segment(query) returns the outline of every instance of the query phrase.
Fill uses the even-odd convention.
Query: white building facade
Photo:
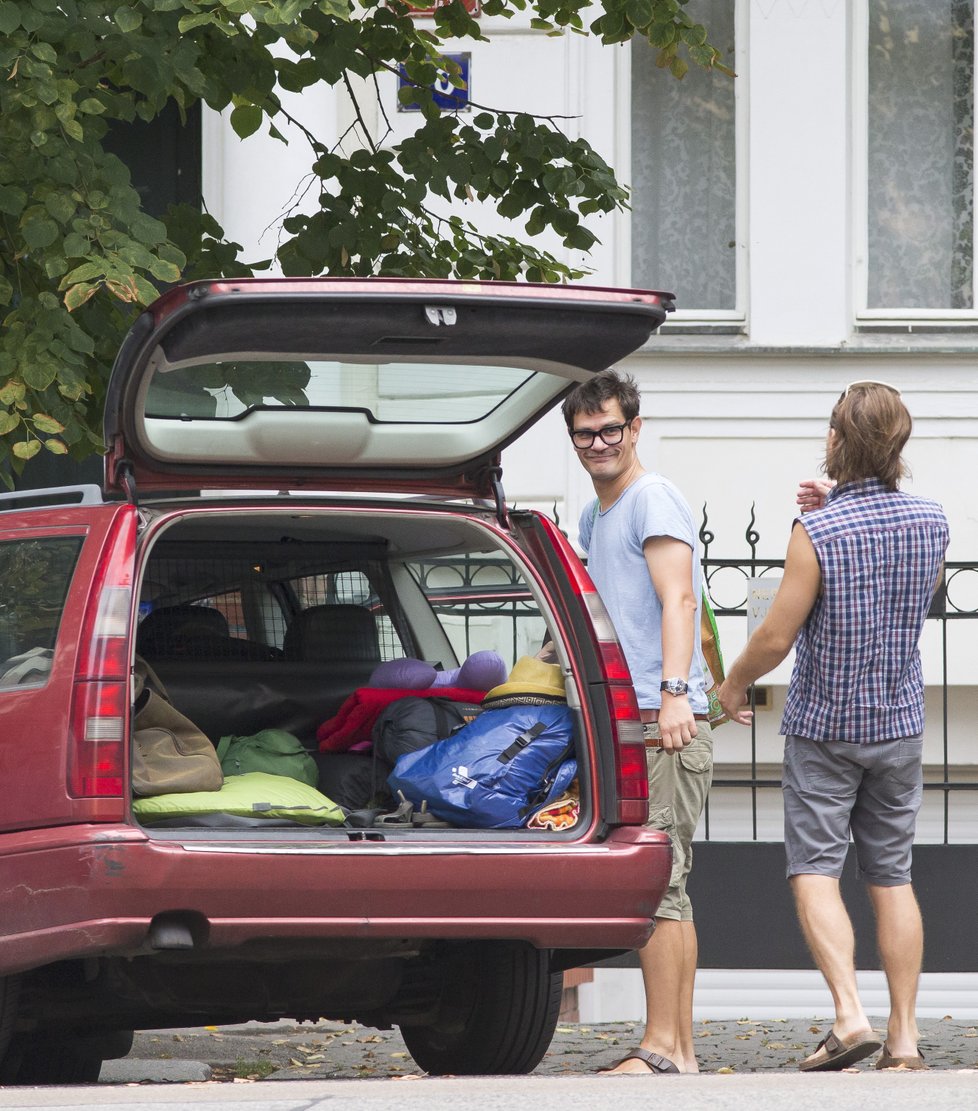
[[[643,43],[608,47],[576,34],[552,38],[529,28],[528,18],[483,21],[489,43],[456,42],[451,49],[470,54],[470,98],[481,105],[561,118],[561,127],[588,138],[632,190],[632,209],[592,224],[602,243],[587,260],[594,284],[646,286],[675,292],[678,308],[660,334],[626,363],[643,390],[642,462],[676,480],[699,515],[705,505],[714,556],[747,559],[749,526],[759,535],[755,553],[764,560],[784,556],[798,480],[818,470],[831,406],[847,381],[879,378],[899,387],[915,420],[907,488],[941,500],[951,521],[950,561],[968,561],[978,555],[978,518],[968,480],[978,471],[978,308],[975,301],[974,0],[690,0],[689,12],[706,24],[737,79],[691,70],[682,83],[654,67],[654,52]],[[315,195],[301,195],[308,152],[297,137],[289,147],[258,135],[243,143],[213,114],[204,121],[204,191],[207,207],[252,259],[269,255],[289,205],[315,206]],[[978,624],[964,620],[928,629],[924,641],[929,710],[926,756],[929,779],[978,780],[974,722]],[[509,501],[554,513],[571,536],[592,487],[570,450],[559,414],[551,414],[532,438],[504,455],[504,484]],[[731,724],[717,734],[717,771],[725,776],[780,775],[779,715],[788,665],[765,680],[768,709],[758,713],[754,748],[748,730]],[[756,818],[731,794],[714,794],[713,838],[780,840],[780,795],[764,791]],[[947,816],[941,791],[927,797],[919,839],[978,843],[978,795],[965,789],[952,796]],[[638,1018],[637,971],[603,971],[582,992],[582,1019]],[[346,97],[326,88],[291,98],[288,109],[322,135],[340,139],[354,119]],[[396,79],[391,76],[361,101],[379,132],[388,118],[390,143],[416,126],[417,116],[397,110]],[[722,649],[732,659],[745,641],[748,623],[740,616],[721,621]],[[978,609],[978,586],[963,572],[950,585],[957,607]],[[744,579],[717,574],[714,600],[735,607]],[[495,214],[473,208],[491,229],[505,227]],[[700,1001],[699,1010],[720,1017],[718,1004]],[[827,994],[805,1010],[829,1010]],[[744,980],[730,989],[744,1000]]]

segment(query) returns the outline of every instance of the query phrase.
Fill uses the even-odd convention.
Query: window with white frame
[[[863,0],[863,19],[857,27],[856,47],[865,59],[865,227],[863,268],[864,310],[865,317],[905,319],[973,318],[975,313],[974,34],[974,0]]]
[[[718,71],[709,72],[692,65],[681,82],[655,65],[657,50],[638,37],[631,43],[631,239],[632,285],[672,290],[677,296],[677,315],[720,320],[738,317],[737,183],[735,79]],[[688,15],[708,29],[710,40],[722,53],[724,63],[734,69],[736,5],[732,0],[689,0]]]

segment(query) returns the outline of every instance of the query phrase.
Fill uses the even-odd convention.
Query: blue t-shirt
[[[631,484],[611,507],[599,512],[597,499],[588,504],[581,517],[579,528],[580,543],[588,555],[588,569],[613,622],[630,669],[640,708],[660,708],[662,672],[662,604],[654,589],[643,550],[645,539],[668,536],[688,544],[693,554],[693,588],[697,601],[694,650],[689,673],[689,703],[694,713],[708,712],[700,644],[701,569],[696,528],[690,507],[676,487],[662,475],[647,473]]]

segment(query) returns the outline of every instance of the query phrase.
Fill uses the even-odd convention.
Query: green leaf
[[[26,390],[23,382],[15,379],[8,379],[0,388],[0,404],[9,406],[22,401],[25,398]]]
[[[648,37],[649,41],[652,45],[661,49],[669,46],[674,42],[676,35],[676,29],[674,24],[671,22],[656,22],[652,24]]]
[[[24,239],[28,246],[35,249],[42,249],[51,245],[58,237],[59,232],[57,225],[47,217],[39,218],[35,217],[26,222],[22,228]]]
[[[181,34],[185,34],[189,31],[201,26],[208,24],[213,24],[217,22],[216,17],[210,12],[182,17],[178,23],[178,29]]]
[[[115,12],[113,16],[114,21],[121,31],[126,34],[136,31],[142,25],[143,19],[142,14],[137,10],[131,7],[120,6]]]
[[[11,2],[2,2],[0,5],[0,34],[7,35],[11,34],[21,26],[21,12],[18,4]]]
[[[237,135],[243,139],[255,133],[260,128],[263,117],[263,110],[255,105],[239,106],[231,111],[230,120],[231,126]]]
[[[20,417],[15,413],[8,411],[0,411],[0,436],[4,436],[15,429],[20,425],[21,421]]]
[[[64,442],[58,439],[53,439],[49,438],[44,441],[44,448],[48,451],[56,455],[64,455],[68,453],[68,448]]]
[[[57,63],[57,54],[50,42],[43,41],[35,41],[31,46],[31,54],[43,62],[53,65]]]
[[[43,392],[55,381],[57,374],[57,368],[53,363],[35,360],[23,367],[22,374],[26,386],[38,392]]]
[[[54,418],[47,414],[35,413],[32,418],[35,427],[38,431],[51,434],[59,434],[63,432],[65,428],[63,424]]]
[[[181,268],[173,263],[165,261],[161,259],[155,259],[149,267],[149,270],[152,276],[164,282],[171,283],[179,282],[182,275]]]
[[[626,16],[631,25],[637,29],[644,29],[653,21],[654,9],[652,0],[628,0],[626,11]]]
[[[23,189],[12,185],[0,185],[0,212],[13,216],[19,216],[27,203],[27,194]]]
[[[42,446],[41,441],[36,440],[23,441],[15,443],[11,448],[13,455],[22,460],[28,460],[34,457],[41,450]]]
[[[64,303],[68,313],[73,312],[92,298],[98,290],[100,283],[80,283],[69,288],[64,296]]]

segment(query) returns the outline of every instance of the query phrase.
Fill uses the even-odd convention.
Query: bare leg
[[[814,959],[832,994],[836,1014],[833,1030],[840,1038],[871,1028],[858,994],[854,963],[855,940],[851,921],[841,898],[838,880],[832,877],[810,874],[792,876],[790,881],[802,930]]]
[[[923,926],[918,904],[911,886],[907,884],[895,887],[867,886],[876,917],[878,948],[888,984],[890,1004],[886,1046],[892,1056],[917,1056],[918,1029],[915,1014],[916,999],[923,952]]]
[[[695,926],[691,920],[679,923],[684,937],[683,956],[683,968],[680,992],[679,1031],[680,1054],[682,1060],[676,1059],[675,1063],[683,1072],[699,1072],[693,1040],[693,1002],[695,979],[698,957],[698,941]]]
[[[698,1071],[692,1044],[692,989],[696,960],[696,935],[693,923],[658,918],[653,936],[639,953],[646,998],[646,1026],[640,1048],[660,1055],[675,1064],[680,1071]],[[610,1071],[626,1073],[649,1074],[648,1066],[639,1060],[631,1059]]]

